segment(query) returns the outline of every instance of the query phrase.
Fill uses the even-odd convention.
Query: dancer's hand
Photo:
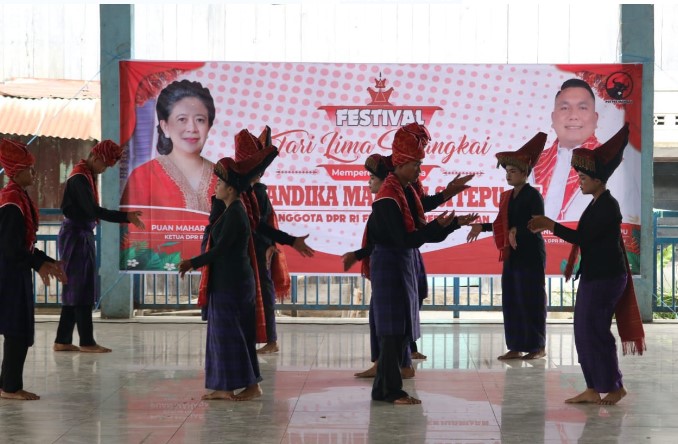
[[[292,246],[295,250],[299,252],[302,256],[307,257],[311,257],[314,255],[315,251],[306,244],[305,241],[309,236],[308,234],[304,236],[296,237]]]
[[[511,247],[515,250],[518,246],[516,237],[517,233],[517,229],[516,227],[512,227],[509,231],[509,243]]]
[[[146,229],[145,228],[145,224],[140,218],[143,213],[142,211],[133,211],[127,213],[127,217],[128,221],[138,228],[142,230]]]
[[[463,226],[468,225],[479,217],[479,213],[470,213],[472,214],[463,215],[458,217],[458,222],[457,222],[459,226]]]
[[[274,246],[276,245],[271,245],[273,246],[268,247],[265,254],[266,264],[267,269],[271,268],[272,259],[274,255],[275,254],[281,252]]]
[[[467,242],[471,242],[476,240],[479,235],[482,231],[482,225],[477,223],[470,224],[471,228],[467,236]]]
[[[343,264],[343,269],[345,272],[349,270],[357,261],[357,258],[354,252],[348,252],[350,253],[346,253],[341,257]]]
[[[67,278],[63,270],[62,266],[60,262],[44,262],[41,266],[38,272],[43,282],[47,286],[49,286],[51,282],[51,278],[53,277],[63,283],[67,283]]]
[[[553,231],[555,226],[555,222],[551,219],[545,216],[541,215],[533,215],[531,219],[528,221],[527,228],[534,233],[540,232],[546,230]]]
[[[181,261],[178,266],[180,277],[183,278],[186,272],[191,271],[193,268],[189,258]]]
[[[441,214],[435,219],[438,224],[444,228],[449,226],[453,221],[455,217],[455,210],[448,214],[448,211],[446,211]]]
[[[474,176],[474,174],[470,174],[462,177],[458,174],[457,174],[454,179],[447,184],[447,186],[443,192],[443,196],[445,200],[447,200],[465,190],[471,187],[467,184]]]

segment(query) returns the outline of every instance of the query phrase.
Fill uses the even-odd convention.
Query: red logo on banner
[[[425,125],[430,121],[434,113],[443,108],[436,106],[394,106],[389,101],[390,97],[394,91],[394,87],[385,90],[387,79],[382,79],[381,74],[378,79],[374,78],[376,90],[370,87],[367,88],[371,100],[366,106],[336,105],[321,106],[317,109],[325,110],[330,120],[338,127],[346,126],[351,127],[371,127],[376,126],[397,127],[413,123]]]

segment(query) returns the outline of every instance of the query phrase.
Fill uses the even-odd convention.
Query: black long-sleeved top
[[[244,206],[240,200],[236,200],[229,207],[225,209],[222,216],[216,220],[211,229],[210,244],[209,250],[205,253],[190,259],[191,264],[194,269],[209,265],[210,271],[208,285],[210,291],[220,291],[236,289],[243,280],[253,278],[253,271],[250,260],[248,248],[249,238],[251,234],[249,220]]]
[[[260,219],[254,235],[255,248],[259,251],[264,251],[270,246],[276,243],[283,245],[292,245],[297,238],[275,228],[266,223],[272,211],[272,206],[267,194],[265,184],[256,183],[253,188],[256,197],[260,214]],[[204,230],[201,251],[204,251],[213,224],[223,212],[225,209],[225,204],[214,196],[211,196],[211,209],[207,225]]]
[[[260,183],[254,183],[253,188],[256,197],[260,214],[260,220],[254,235],[255,246],[258,252],[262,251],[265,252],[267,248],[271,246],[275,243],[292,246],[296,238],[283,231],[274,228],[268,224],[269,218],[273,211],[272,205],[268,196],[266,184]]]
[[[576,230],[568,228],[558,223],[554,227],[554,234],[567,242],[579,245],[581,253],[581,261],[578,274],[584,279],[609,278],[618,276],[626,273],[626,264],[624,254],[621,245],[621,227],[622,217],[617,200],[611,194],[607,189],[595,200],[588,205],[582,214]]]
[[[24,219],[22,214],[18,207],[14,205],[6,205],[0,209],[0,248],[4,260],[19,267],[24,267],[39,270],[43,263],[47,261],[54,262],[54,260],[50,258],[42,251],[36,248],[31,251],[26,248],[26,231]]]
[[[440,242],[446,238],[450,233],[459,228],[456,216],[449,226],[443,227],[435,220],[423,225],[418,224],[416,215],[412,214],[417,228],[411,232],[406,231],[401,211],[397,203],[392,199],[385,198],[375,201],[372,205],[372,213],[368,220],[368,244],[407,248],[418,248],[425,243]],[[415,213],[414,198],[414,193],[411,187],[406,187],[404,191],[411,212]]]
[[[81,222],[91,222],[98,219],[116,223],[128,223],[127,212],[113,210],[109,210],[98,205],[94,198],[94,193],[86,177],[81,174],[76,174],[67,180],[62,202],[61,206],[64,216],[70,219]]]
[[[445,202],[442,191],[433,195],[428,195],[421,197],[421,203],[425,213],[430,211],[436,208]],[[415,221],[417,217],[414,212],[414,208],[416,208],[414,192],[411,186],[404,189],[411,215]],[[373,245],[368,238],[368,244],[364,247],[353,252],[357,260],[362,260],[367,257],[370,256],[374,248],[374,243]],[[442,231],[441,234],[442,238],[438,240],[432,239],[427,242],[439,242],[445,239],[449,233]],[[452,225],[456,225],[456,221],[454,221]],[[368,226],[369,224],[369,218],[368,220]]]
[[[26,243],[26,227],[23,215],[16,205],[6,205],[0,208],[0,334],[9,336],[25,338],[29,346],[33,344],[34,338],[34,311],[32,274],[31,269],[38,271],[45,262],[55,262],[38,248],[28,249]]]
[[[507,259],[505,259],[505,265],[514,266],[530,266],[544,268],[546,257],[544,241],[541,233],[533,233],[527,228],[527,224],[533,215],[544,215],[544,206],[543,199],[539,192],[528,183],[524,185],[517,195],[511,197],[508,207],[508,228],[517,228],[516,235],[517,249],[512,249]],[[483,231],[492,231],[492,223],[484,223],[482,226]]]

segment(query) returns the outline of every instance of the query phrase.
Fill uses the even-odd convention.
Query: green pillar
[[[621,5],[621,62],[626,63],[643,63],[642,106],[642,142],[641,165],[641,249],[640,278],[634,280],[637,297],[643,321],[652,322],[653,286],[654,265],[653,260],[654,251],[653,238],[653,220],[652,215],[654,198],[653,175],[653,150],[654,146],[653,129],[654,75],[654,12],[652,4]]]
[[[117,4],[100,4],[100,59],[101,101],[102,139],[109,139],[119,142],[120,125],[119,78],[118,60],[131,58],[133,14],[133,5]],[[101,309],[102,317],[111,318],[131,318],[133,313],[130,279],[128,275],[119,272],[119,225],[102,221],[101,226],[101,242],[99,246],[101,253],[101,264],[99,272],[101,279]],[[119,208],[120,192],[119,166],[107,169],[101,178],[102,206],[111,209]]]

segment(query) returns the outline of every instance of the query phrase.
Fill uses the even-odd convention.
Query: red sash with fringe
[[[493,235],[496,247],[499,251],[499,262],[503,261],[509,257],[511,249],[509,242],[509,233],[508,208],[513,190],[512,189],[503,192],[500,196],[499,212],[493,224]]]
[[[257,260],[253,237],[250,236],[248,243],[249,256],[255,279],[255,286],[256,290],[255,297],[255,309],[256,343],[267,343],[266,323],[263,306],[263,300],[258,269]],[[246,192],[241,193],[241,200],[246,210],[250,223],[250,227],[252,232],[256,231],[260,215],[257,200],[251,188]]]
[[[287,299],[291,296],[291,280],[285,254],[281,249],[279,252],[273,255],[271,263],[271,278],[274,284],[275,291],[277,300],[281,302]],[[277,218],[275,211],[271,206],[271,213],[269,216],[267,223],[275,229],[279,229]]]
[[[199,307],[203,307],[207,306],[208,302],[208,286],[210,270],[210,266],[204,266],[201,270],[201,277],[199,285],[198,299],[197,304]],[[205,252],[209,251],[210,247],[211,235],[211,230],[210,232],[205,249]],[[216,220],[213,225],[217,223],[223,216],[225,213],[224,211]]]
[[[10,204],[17,206],[23,215],[25,227],[25,234],[26,246],[29,251],[32,251],[37,238],[37,234],[39,223],[39,215],[38,211],[26,190],[11,179],[6,186],[0,190],[0,208]]]
[[[619,335],[622,342],[622,350],[624,356],[629,353],[642,355],[646,348],[644,337],[644,330],[635,292],[629,263],[623,239],[620,238],[620,244],[625,260],[627,275],[627,282],[623,293],[615,308],[615,316]],[[573,244],[564,273],[567,282],[570,278],[576,261],[579,255],[579,246]]]
[[[370,257],[368,256],[361,260],[361,275],[370,280]],[[368,243],[368,227],[366,223],[364,230],[363,236],[361,244],[361,248],[366,248]]]

